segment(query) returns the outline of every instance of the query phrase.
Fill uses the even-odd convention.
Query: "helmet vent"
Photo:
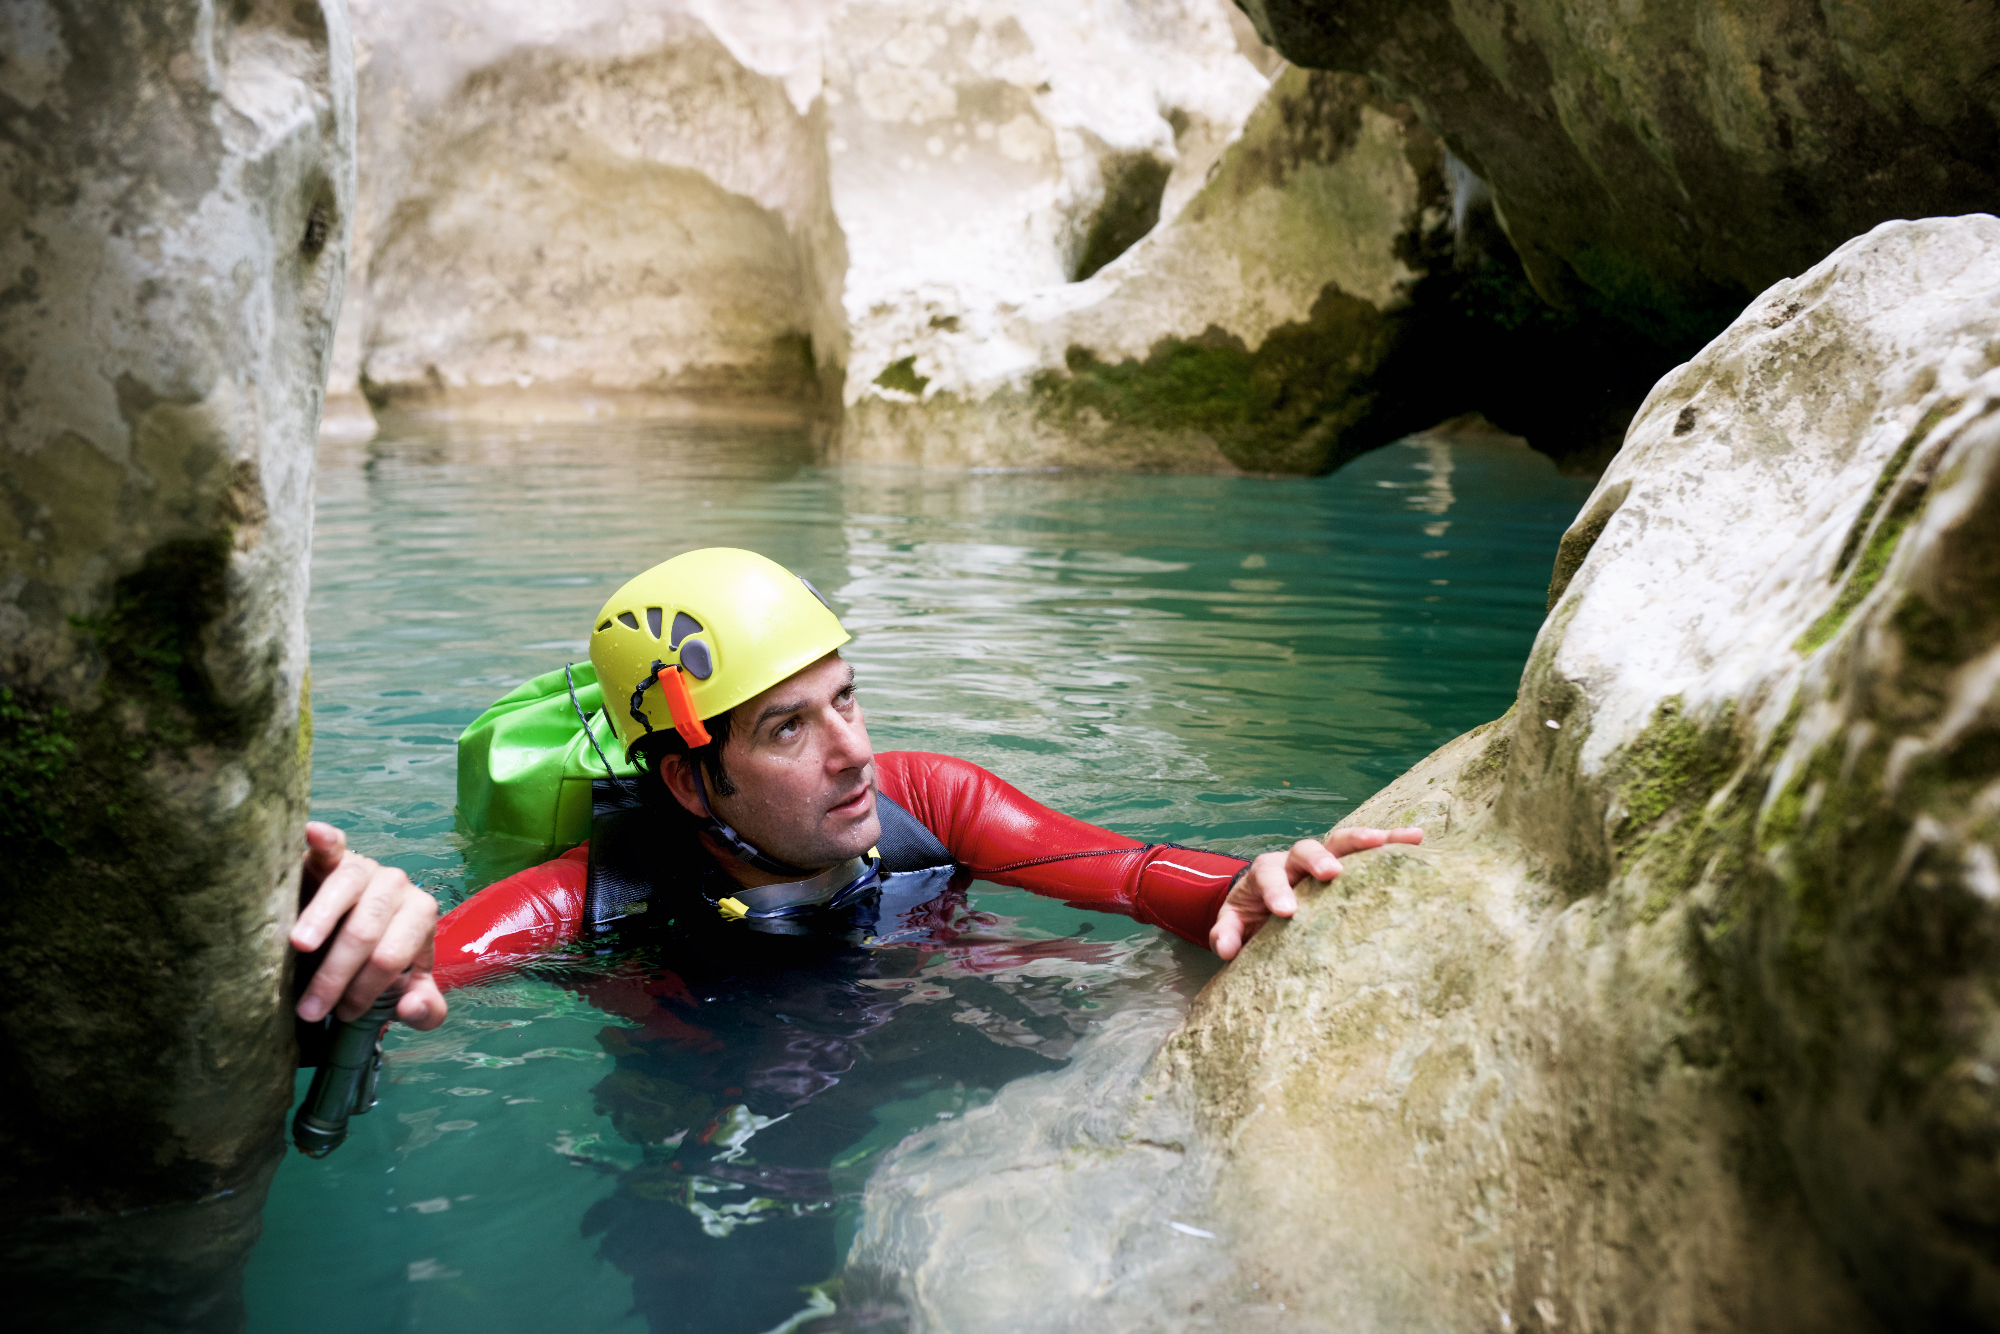
[[[659,607],[650,607],[645,610],[649,632],[654,639],[660,639],[663,617],[663,609]]]
[[[679,666],[696,680],[706,680],[712,675],[713,669],[709,648],[705,641],[697,638],[689,638],[682,643],[679,652]]]
[[[613,623],[612,619],[608,618],[596,627],[597,631],[601,632],[608,629]]]
[[[618,613],[616,618],[620,623],[631,629],[638,630],[638,623],[636,617],[629,611]]]
[[[688,635],[702,632],[704,627],[694,618],[683,612],[676,612],[672,624],[669,647],[677,650]]]

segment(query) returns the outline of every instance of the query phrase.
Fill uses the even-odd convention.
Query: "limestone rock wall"
[[[1992,1244],[2000,1118],[1995,979],[2000,974],[1995,671],[2000,514],[2000,221],[1984,215],[1882,226],[1764,294],[1715,342],[1657,385],[1559,557],[1547,621],[1510,714],[1448,745],[1354,813],[1353,823],[1422,823],[1425,848],[1366,854],[1216,979],[1166,1045],[1129,1031],[1052,1078],[1010,1086],[986,1112],[925,1133],[883,1164],[850,1265],[851,1283],[931,1330],[1000,1327],[952,1295],[988,1269],[1036,1276],[1022,1286],[1053,1295],[1036,1328],[1084,1328],[1067,1297],[1094,1292],[1090,1328],[1353,1329],[2000,1328],[2000,1256]],[[1009,1249],[977,1224],[998,1209],[1031,1214],[1067,1246]],[[1032,1135],[1008,1130],[1050,1097],[1093,1108]]]
[[[9,1202],[3,1257],[18,1318],[39,1322],[37,1266],[56,1264],[55,1301],[89,1300],[93,1320],[126,1319],[125,1302],[196,1323],[229,1295],[210,1284],[240,1262],[280,1140],[293,1066],[284,938],[295,910],[309,743],[305,606],[313,444],[342,281],[353,188],[354,86],[344,5],[283,3],[128,5],[87,0],[23,0],[0,9],[0,570],[0,1056],[8,1092],[0,1111],[0,1190]]]
[[[361,119],[360,184],[352,285],[332,381],[336,393],[362,387],[377,404],[488,400],[500,410],[538,411],[593,395],[607,412],[632,392],[789,401],[809,409],[836,388],[846,352],[840,293],[846,258],[828,194],[823,112],[815,108],[818,6],[722,5],[659,0],[617,5],[355,0]]]
[[[840,444],[844,456],[934,463],[1026,466],[1086,460],[1112,465],[1322,471],[1341,432],[1370,411],[1369,379],[1394,341],[1389,312],[1403,302],[1419,235],[1449,216],[1442,152],[1406,109],[1383,101],[1358,77],[1287,71],[1259,102],[1237,141],[1205,164],[1198,193],[1135,245],[1084,281],[1064,282],[1060,273],[987,276],[969,250],[957,257],[973,278],[937,276],[872,296],[859,272],[852,299],[856,347]],[[850,226],[858,250],[867,230]]]
[[[835,202],[851,251],[846,303],[853,343],[840,448],[844,457],[991,465],[1036,465],[1063,457],[1063,441],[1025,392],[1034,373],[1061,368],[1071,314],[1125,288],[1105,267],[1174,219],[1199,192],[1267,88],[1219,0],[1040,0],[922,5],[877,2],[843,4],[828,27],[827,98],[831,116]],[[1224,274],[1179,298],[1180,311],[1144,311],[1147,328],[1131,331],[1141,350],[1201,310],[1190,335],[1216,319],[1233,324],[1246,305],[1252,325],[1305,317],[1320,283],[1278,275],[1275,262],[1254,280]],[[1070,454],[1143,465],[1227,467],[1210,440],[1196,432],[1150,431],[1072,445]]]
[[[1387,95],[1408,101],[1451,150],[1490,185],[1508,233],[1539,289],[1560,303],[1597,308],[1648,333],[1672,364],[1730,321],[1754,293],[1817,262],[1837,245],[1887,219],[1957,214],[2000,206],[2000,97],[1989,73],[2000,58],[2000,15],[1988,4],[1938,5],[1925,0],[1781,0],[1741,7],[1704,0],[1515,0],[1509,4],[1436,0],[1241,0],[1265,40],[1303,66],[1373,75]]]

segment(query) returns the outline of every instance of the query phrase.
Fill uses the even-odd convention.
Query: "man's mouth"
[[[865,784],[852,796],[829,808],[826,814],[841,819],[863,817],[868,813],[874,797],[874,786],[871,782]]]

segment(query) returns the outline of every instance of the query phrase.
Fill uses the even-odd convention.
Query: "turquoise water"
[[[986,766],[1052,805],[1134,836],[1249,853],[1322,831],[1437,744],[1505,710],[1538,624],[1553,550],[1590,487],[1517,446],[1428,441],[1390,446],[1323,480],[950,473],[817,465],[802,432],[712,425],[498,428],[402,423],[367,445],[322,451],[312,602],[315,813],[453,904],[514,865],[453,832],[454,740],[486,703],[522,679],[583,655],[588,617],[624,577],[679,551],[715,543],[758,548],[815,581],[844,616],[876,747],[948,750]],[[887,967],[901,980],[802,978],[798,996],[879,995],[866,1023],[837,1035],[832,1081],[779,1123],[754,1113],[735,1066],[661,1043],[590,1001],[591,978],[550,973],[458,993],[442,1030],[393,1036],[383,1102],[326,1161],[290,1157],[277,1177],[247,1280],[253,1330],[747,1330],[843,1328],[833,1278],[870,1162],[911,1128],[976,1104],[1009,1079],[1057,1067],[1075,1040],[1133,996],[1196,990],[1214,962],[1155,931],[997,887],[972,886],[962,946]],[[702,998],[731,1044],[793,995]]]

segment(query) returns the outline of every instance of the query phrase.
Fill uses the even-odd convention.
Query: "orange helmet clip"
[[[661,669],[656,678],[666,701],[675,727],[690,748],[697,748],[709,744],[712,739],[698,716],[684,675],[679,667],[669,666]]]

